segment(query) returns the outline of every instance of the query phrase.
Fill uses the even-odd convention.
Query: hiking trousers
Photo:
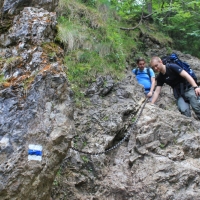
[[[192,108],[199,120],[200,118],[200,101],[199,103],[197,97],[193,88],[192,87],[188,89],[186,89],[184,94],[188,101],[189,102],[185,102],[185,100],[181,97],[180,96],[177,100],[177,105],[180,112],[184,115],[188,117],[191,117],[190,104]]]

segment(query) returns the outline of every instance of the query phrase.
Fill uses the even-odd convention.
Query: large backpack
[[[184,62],[179,59],[177,54],[173,53],[171,55],[165,56],[161,58],[162,61],[164,65],[167,65],[171,63],[175,63],[176,64],[186,71],[195,81],[197,84],[197,78],[194,72],[191,68],[188,63]]]

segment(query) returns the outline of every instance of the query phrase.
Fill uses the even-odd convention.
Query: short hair
[[[160,57],[156,56],[155,56],[151,58],[150,62],[151,64],[154,60],[158,61],[161,61]]]
[[[136,59],[136,63],[139,64],[140,61],[144,61],[145,63],[145,59],[142,57],[140,57]]]

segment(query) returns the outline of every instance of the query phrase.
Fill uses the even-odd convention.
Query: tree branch
[[[135,29],[141,24],[142,20],[141,18],[140,21],[136,26],[130,28],[120,27],[121,30],[134,30]]]
[[[143,19],[145,19],[149,17],[155,13],[157,13],[155,12],[157,11],[153,12],[147,15],[148,16],[143,16]]]
[[[154,14],[155,13],[157,12],[155,12],[151,13],[146,16],[143,16],[143,11],[139,22],[136,26],[129,28],[124,27],[120,27],[121,30],[133,30],[137,28],[142,22],[142,20],[147,18]]]

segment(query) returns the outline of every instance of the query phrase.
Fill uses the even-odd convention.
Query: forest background
[[[56,38],[56,42],[60,43],[65,50],[65,56],[66,72],[76,96],[78,100],[76,104],[82,104],[84,93],[80,91],[96,79],[97,74],[110,74],[117,79],[122,78],[128,65],[134,67],[135,58],[139,56],[145,56],[145,52],[149,47],[146,42],[148,40],[157,45],[157,48],[166,47],[167,51],[166,54],[171,53],[172,49],[180,50],[184,53],[188,53],[199,58],[200,54],[199,48],[200,44],[200,16],[199,12],[200,6],[200,1],[182,0],[92,0],[60,0],[58,10],[58,33]]]

